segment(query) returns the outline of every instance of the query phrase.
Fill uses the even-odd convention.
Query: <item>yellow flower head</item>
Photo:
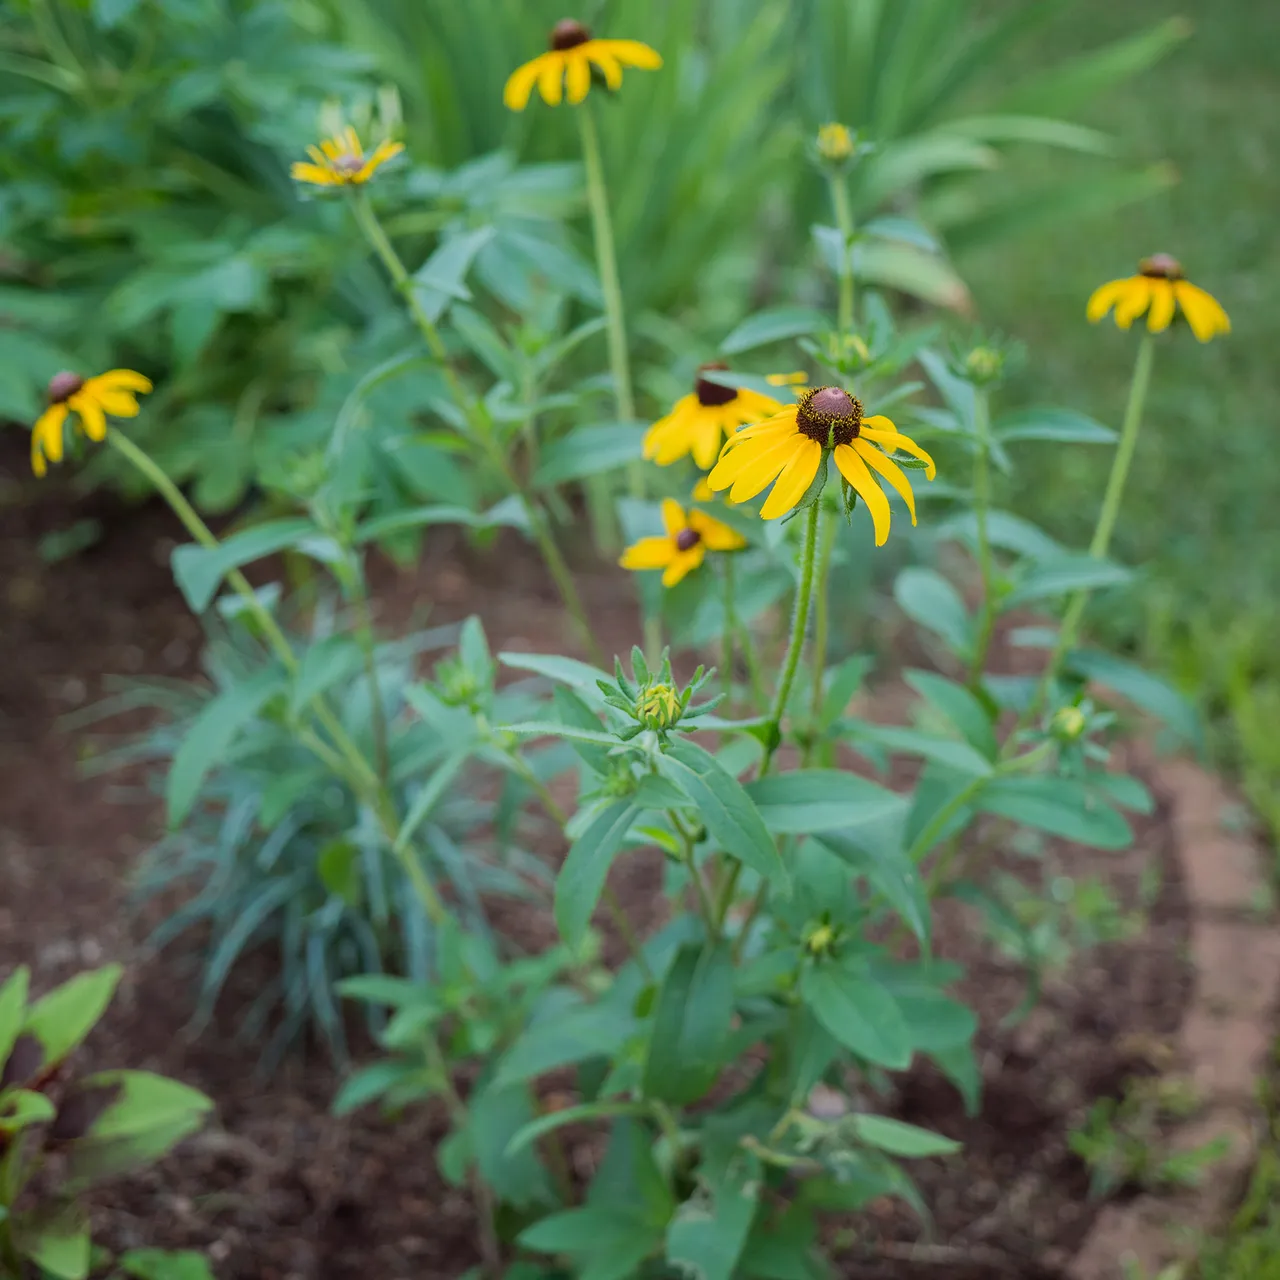
[[[664,466],[691,454],[699,467],[706,470],[716,462],[724,438],[745,424],[762,420],[777,412],[782,405],[769,397],[745,388],[736,389],[702,376],[705,372],[728,369],[726,365],[717,362],[700,366],[694,392],[681,398],[667,415],[653,424],[644,438],[644,456]]]
[[[1207,342],[1217,334],[1230,332],[1230,321],[1224,309],[1210,294],[1187,281],[1179,262],[1168,254],[1157,254],[1141,261],[1138,275],[1108,282],[1097,289],[1089,299],[1086,315],[1091,322],[1099,322],[1114,306],[1114,318],[1119,328],[1128,329],[1135,319],[1146,313],[1148,330],[1153,333],[1163,332],[1174,319],[1176,309],[1181,311],[1197,340]]]
[[[709,503],[714,502],[716,495],[711,489],[705,476],[699,478],[692,491],[691,500],[696,503]]]
[[[86,379],[72,372],[60,372],[50,380],[47,392],[48,406],[34,424],[31,439],[31,461],[35,476],[44,477],[48,462],[59,463],[64,455],[64,426],[70,413],[77,415],[79,427],[90,440],[100,442],[105,438],[107,429],[106,416],[125,418],[135,416],[140,412],[136,394],[152,391],[152,382],[140,373],[125,369],[117,369]]]
[[[830,122],[819,127],[816,143],[818,152],[822,159],[835,164],[851,159],[856,149],[856,136],[846,125],[836,122]]]
[[[549,51],[522,65],[509,77],[504,90],[504,103],[512,111],[522,111],[527,106],[535,83],[547,105],[558,105],[567,91],[568,101],[576,106],[586,98],[595,69],[599,72],[610,91],[621,87],[624,66],[655,70],[662,66],[662,58],[656,51],[639,41],[622,39],[595,39],[585,25],[573,19],[564,19],[556,24],[550,35]]]
[[[678,721],[681,713],[680,696],[670,684],[661,683],[650,686],[642,691],[636,705],[636,711],[640,718],[656,728],[664,728],[669,727]]]
[[[404,150],[402,143],[383,140],[369,155],[365,154],[354,128],[348,126],[341,134],[321,142],[319,147],[311,146],[307,148],[313,162],[294,162],[290,172],[294,180],[316,186],[345,186],[367,183],[378,168]]]
[[[861,402],[838,387],[820,387],[803,393],[798,404],[785,407],[767,421],[742,429],[726,442],[721,458],[707,479],[712,490],[730,489],[730,501],[741,502],[758,495],[772,480],[776,482],[760,513],[763,519],[778,517],[795,507],[810,487],[829,450],[842,476],[866,504],[874,521],[876,546],[885,544],[890,528],[890,507],[879,480],[885,480],[904,498],[914,525],[916,516],[912,487],[902,468],[884,451],[899,450],[926,462],[926,476],[933,480],[936,470],[932,457],[884,416],[863,417]]]
[[[747,541],[730,527],[698,510],[685,511],[676,500],[668,499],[661,504],[665,535],[644,538],[626,549],[619,562],[623,567],[633,570],[664,570],[662,580],[664,587],[673,587],[689,573],[701,565],[708,550],[725,552],[741,549]]]

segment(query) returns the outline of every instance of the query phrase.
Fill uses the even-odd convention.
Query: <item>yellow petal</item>
[[[538,80],[542,67],[542,61],[548,56],[544,54],[517,68],[507,80],[504,90],[504,106],[514,111],[523,111],[527,105],[534,85]]]
[[[1127,289],[1115,307],[1114,318],[1118,327],[1127,330],[1135,319],[1142,315],[1150,304],[1152,280],[1146,277],[1139,276],[1131,278]]]
[[[834,451],[835,462],[840,472],[864,501],[873,519],[876,546],[882,546],[887,541],[891,518],[888,500],[858,453],[851,446],[837,445]]]
[[[632,66],[643,69],[659,69],[663,64],[662,56],[650,47],[639,41],[627,39],[592,40],[587,47],[594,46],[594,51],[611,55],[625,66]]]
[[[621,85],[623,76],[622,67],[617,58],[599,47],[601,42],[593,41],[583,48],[590,59],[600,70],[604,76],[607,87],[615,92]]]
[[[823,455],[822,447],[814,440],[801,436],[799,446],[790,460],[779,476],[768,498],[761,509],[761,518],[771,519],[784,514],[798,503],[814,480]]]
[[[857,439],[852,446],[868,467],[877,472],[891,484],[903,499],[908,508],[913,525],[917,523],[914,496],[909,480],[899,465],[885,455],[872,443]]]
[[[99,442],[105,438],[107,426],[102,408],[94,396],[83,389],[67,399],[67,407],[80,415],[83,432],[91,441]]]
[[[125,418],[137,416],[140,410],[138,402],[132,392],[109,390],[98,390],[95,398],[106,413],[116,417]]]
[[[343,138],[346,153],[354,157],[363,158],[363,150],[354,127],[348,125],[344,131]]]
[[[324,154],[330,161],[334,161],[342,157],[344,153],[344,147],[340,139],[335,138],[323,140],[320,145]]]
[[[696,484],[692,493],[691,498],[692,502],[703,502],[708,503],[714,501],[715,494],[708,483],[707,479],[704,475]]]
[[[705,557],[705,547],[700,542],[686,552],[678,552],[663,572],[662,585],[667,588],[674,587],[690,572],[700,566]]]
[[[725,406],[726,410],[732,410],[734,417],[740,422],[749,424],[762,422],[782,412],[785,406],[773,398],[746,388],[740,388],[737,393],[737,397],[729,405]]]
[[[735,502],[745,501],[762,491],[778,474],[789,461],[805,437],[790,431],[776,441],[750,442],[732,453],[723,457],[707,478],[713,489],[722,489],[732,485],[731,500]]]
[[[918,445],[909,437],[896,431],[882,430],[873,428],[869,429],[864,423],[860,436],[881,445],[886,451],[902,451],[926,463],[926,479],[933,480],[936,475],[936,465],[930,454]]]
[[[678,502],[669,498],[662,501],[661,511],[664,527],[669,537],[673,538],[688,525],[684,510]]]
[[[669,537],[645,537],[626,549],[618,562],[622,567],[632,570],[650,570],[666,567],[678,552]]]
[[[1097,288],[1089,299],[1086,310],[1087,320],[1095,323],[1103,318],[1106,314],[1127,292],[1132,282],[1132,277],[1110,281]]]
[[[789,373],[767,375],[766,381],[770,384],[776,386],[787,386],[804,387],[808,381],[808,374],[802,370]]]
[[[342,180],[331,171],[305,162],[294,162],[291,167],[291,176],[294,180],[322,186],[335,185]]]
[[[669,413],[652,424],[644,438],[644,458],[656,460],[660,465],[667,465],[688,453],[688,416],[698,407],[697,396],[690,394],[679,399]]]
[[[402,152],[405,148],[403,143],[384,140],[378,144],[373,153],[369,156],[360,170],[354,176],[353,181],[359,183],[367,181],[378,167]]]
[[[327,161],[323,152],[316,145],[309,145],[306,149],[308,154],[315,165],[323,169],[327,168]]]
[[[1229,333],[1231,329],[1230,320],[1225,311],[1213,296],[1183,279],[1174,283],[1177,300],[1196,338],[1201,342],[1207,342],[1217,333]]]
[[[45,475],[45,467],[36,465],[37,448],[42,456],[54,463],[60,462],[63,456],[64,448],[63,426],[68,412],[68,406],[61,402],[49,406],[39,417],[33,427],[32,452],[33,470],[40,476]]]
[[[151,380],[137,371],[126,369],[113,369],[87,380],[85,386],[91,389],[92,394],[96,394],[100,390],[126,390],[145,393],[153,391],[153,384]]]
[[[690,451],[697,466],[704,471],[711,468],[718,458],[722,441],[725,435],[720,419],[720,415],[713,413],[698,414],[692,425],[690,441]]]
[[[567,101],[573,105],[579,104],[586,98],[591,82],[591,69],[589,59],[578,49],[572,49],[565,54],[567,90]]]
[[[726,448],[763,436],[771,435],[780,431],[784,433],[798,433],[796,405],[784,406],[780,411],[772,416],[736,431],[726,442]]]
[[[563,53],[554,52],[543,55],[543,62],[538,79],[539,93],[547,104],[553,106],[559,105],[562,99],[565,64],[566,60]]]
[[[715,551],[728,551],[740,549],[746,545],[746,539],[734,529],[720,521],[700,511],[694,510],[689,513],[689,526],[698,532],[708,549]]]
[[[42,438],[38,432],[33,429],[31,434],[30,449],[32,471],[37,478],[43,478],[47,473],[47,466],[42,449]]]
[[[1153,279],[1150,286],[1151,300],[1147,321],[1149,331],[1153,333],[1161,332],[1168,328],[1175,312],[1175,296],[1173,282],[1166,279]]]

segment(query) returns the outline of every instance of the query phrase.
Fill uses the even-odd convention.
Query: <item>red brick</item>
[[[1211,1013],[1228,1013],[1262,1019],[1272,1012],[1280,992],[1280,934],[1272,926],[1199,920],[1192,923],[1191,942],[1196,975],[1194,1001]]]
[[[1245,1100],[1254,1097],[1255,1081],[1265,1067],[1270,1046],[1270,1037],[1265,1026],[1250,1018],[1233,1015],[1219,1016],[1202,1007],[1196,1007],[1187,1012],[1181,1032],[1182,1051],[1195,1087],[1205,1098],[1235,1098]]]

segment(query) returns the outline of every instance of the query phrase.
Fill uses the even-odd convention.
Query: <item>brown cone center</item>
[[[85,380],[78,374],[68,371],[57,372],[50,380],[47,389],[48,402],[52,404],[64,402],[82,388]]]
[[[694,528],[685,527],[678,532],[675,539],[677,549],[682,552],[687,552],[694,548],[701,540],[701,536]]]
[[[715,381],[699,376],[695,384],[695,391],[700,404],[709,407],[725,405],[737,398],[737,390]],[[727,371],[728,365],[722,362],[712,362],[700,366],[699,375],[704,371]]]
[[[345,154],[340,156],[332,162],[335,170],[342,174],[353,175],[358,172],[364,166],[364,158],[353,154]]]
[[[1181,265],[1178,260],[1169,254],[1159,253],[1142,260],[1139,269],[1141,275],[1149,278],[1178,279],[1182,278],[1183,272]]]
[[[590,29],[576,19],[563,19],[555,24],[550,35],[549,46],[553,51],[563,51],[584,44],[592,38]]]
[[[829,445],[850,444],[859,435],[862,417],[862,404],[840,388],[826,386],[817,388],[801,397],[797,410],[797,427],[802,433],[825,447]]]

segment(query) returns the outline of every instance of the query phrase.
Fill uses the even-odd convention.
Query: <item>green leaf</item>
[[[1035,560],[1056,558],[1064,554],[1063,547],[1037,526],[1027,520],[1007,512],[990,511],[987,518],[987,536],[992,546]],[[974,551],[978,546],[977,523],[974,511],[964,511],[943,521],[934,528],[938,538],[958,538]]]
[[[523,721],[500,726],[502,731],[518,735],[532,737],[555,737],[567,740],[613,747],[617,746],[619,741],[616,736],[601,729],[583,729],[553,721]]]
[[[658,1249],[662,1241],[661,1231],[639,1216],[622,1208],[589,1205],[547,1216],[523,1231],[517,1241],[525,1248],[552,1254],[563,1253],[580,1260],[576,1280],[626,1280],[633,1275],[642,1262]]]
[[[723,850],[772,882],[785,881],[786,874],[773,839],[745,789],[714,757],[690,740],[676,740],[671,743],[668,753],[659,757],[659,770],[692,801],[712,838]]]
[[[1074,650],[1069,654],[1066,666],[1077,674],[1111,689],[1160,720],[1172,731],[1199,750],[1203,750],[1204,736],[1203,725],[1197,710],[1182,694],[1166,681],[1134,664],[1100,651],[1090,650]]]
[[[571,847],[557,876],[555,887],[554,915],[560,934],[572,948],[580,946],[605,885],[609,869],[640,809],[626,800],[616,800],[601,811]]]
[[[480,513],[458,505],[431,504],[394,512],[388,515],[363,522],[355,531],[354,541],[359,544],[380,540],[388,536],[409,529],[444,524],[456,524],[481,530],[504,526],[526,529],[528,524],[527,515],[519,504],[512,505],[504,501],[486,511]]]
[[[522,1126],[511,1138],[506,1148],[508,1155],[514,1155],[547,1134],[566,1125],[626,1115],[643,1115],[651,1109],[645,1103],[623,1100],[586,1103],[568,1107],[542,1115]]]
[[[981,777],[990,775],[993,771],[992,763],[966,742],[895,726],[883,726],[862,722],[851,723],[848,738],[855,746],[861,741],[867,741],[884,747],[894,753],[906,753],[915,755],[970,776]]]
[[[355,842],[347,837],[337,837],[325,843],[318,854],[316,866],[319,877],[326,890],[352,907],[359,907],[362,899],[361,852]]]
[[[503,665],[516,670],[528,671],[573,688],[589,705],[600,705],[602,700],[597,682],[610,680],[605,672],[584,662],[559,655],[506,651],[498,653],[498,661]]]
[[[267,701],[284,687],[284,677],[276,668],[267,668],[259,671],[242,682],[232,685],[209,700],[191,722],[174,756],[166,784],[166,803],[169,826],[176,829],[185,820],[199,796],[203,784],[210,771],[225,760],[226,755],[240,730],[252,720]]]
[[[190,1121],[193,1130],[213,1107],[211,1100],[200,1092],[177,1081],[150,1072],[127,1070],[114,1070],[95,1074],[80,1081],[83,1088],[117,1088],[116,1100],[90,1125],[89,1136],[96,1140],[130,1137],[171,1126],[178,1121]]]
[[[476,255],[494,238],[495,230],[491,225],[450,237],[440,244],[421,267],[413,274],[413,293],[433,323],[438,321],[454,300],[470,301],[471,295],[464,282]]]
[[[553,692],[553,701],[560,720],[565,725],[589,731],[599,731],[601,724],[599,718],[586,701],[568,687],[558,685]],[[577,755],[595,772],[602,775],[609,772],[609,759],[606,751],[602,746],[571,739],[570,744]]]
[[[611,1057],[635,1031],[636,1021],[629,1009],[592,1005],[576,1007],[529,1027],[500,1060],[496,1081],[500,1084],[527,1080],[551,1070],[597,1057]]]
[[[554,442],[542,452],[538,468],[532,479],[533,488],[542,489],[615,470],[642,458],[645,427],[628,423],[579,426]]]
[[[453,782],[470,757],[471,748],[467,746],[446,758],[436,767],[422,787],[418,790],[399,830],[393,850],[397,856],[405,856],[418,828],[427,818]]]
[[[174,1251],[154,1248],[128,1250],[116,1260],[116,1265],[128,1275],[139,1280],[216,1280],[205,1255],[191,1250]]]
[[[34,1240],[24,1241],[24,1249],[29,1259],[57,1280],[85,1280],[90,1270],[91,1242],[89,1230],[78,1208],[70,1208],[42,1227]]]
[[[889,1118],[870,1114],[857,1114],[852,1119],[853,1130],[862,1142],[893,1155],[904,1157],[924,1157],[954,1154],[962,1149],[962,1144],[917,1126]]]
[[[1003,443],[1021,440],[1042,440],[1066,443],[1113,443],[1119,438],[1115,431],[1074,410],[1050,406],[1028,408],[1001,416],[993,425],[995,436]]]
[[[340,1086],[331,1104],[331,1110],[336,1117],[346,1115],[382,1097],[389,1091],[405,1082],[419,1072],[419,1068],[407,1060],[397,1058],[375,1062],[355,1070]]]
[[[906,855],[902,848],[900,834],[895,838],[884,838],[875,833],[854,832],[853,837],[840,833],[825,833],[815,837],[822,846],[842,860],[866,880],[902,917],[919,939],[929,938],[931,924],[929,900],[919,869]]]
[[[853,244],[851,254],[854,276],[864,283],[894,289],[934,305],[965,312],[971,303],[968,289],[953,267],[944,259],[906,243],[875,239],[860,239]]]
[[[790,773],[770,775],[747,784],[745,789],[768,829],[777,834],[803,834],[842,830],[868,823],[881,822],[905,812],[906,804],[901,795],[852,773],[839,770],[806,769]]]
[[[7,1061],[23,1025],[29,986],[29,969],[24,965],[19,965],[0,988],[0,1071]]]
[[[963,601],[953,586],[933,570],[912,566],[900,573],[894,585],[894,598],[907,615],[920,625],[940,636],[958,657],[967,657],[973,646],[972,626]]]
[[[410,1003],[421,1002],[427,998],[427,989],[423,984],[408,978],[386,974],[374,973],[357,975],[340,981],[336,985],[337,992],[344,997],[399,1008]]]
[[[861,168],[855,199],[860,209],[867,211],[881,208],[906,189],[917,186],[922,180],[941,173],[996,168],[1000,157],[991,148],[971,139],[938,131],[892,141],[881,147]]]
[[[1090,774],[1087,781],[1092,790],[1099,791],[1119,807],[1148,816],[1155,812],[1156,802],[1148,788],[1138,779],[1128,775],[1116,774]]]
[[[642,1083],[644,1094],[677,1105],[689,1105],[704,1096],[714,1084],[724,1066],[724,1051],[732,1025],[734,968],[731,951],[726,943],[704,946],[693,944],[680,947],[658,994]]]
[[[534,1114],[534,1104],[527,1084],[496,1086],[491,1082],[473,1090],[467,1100],[468,1126],[473,1152],[480,1175],[502,1203],[521,1211],[554,1204],[557,1199],[537,1152],[527,1147],[513,1148],[513,1139],[530,1121]]]
[[[1034,143],[1087,154],[1108,155],[1115,152],[1115,143],[1109,136],[1097,130],[1063,120],[1042,116],[1005,114],[965,116],[939,124],[938,131],[987,143]]]
[[[733,1280],[758,1209],[761,1183],[760,1162],[754,1157],[748,1157],[732,1165],[732,1175],[712,1181],[707,1188],[711,1201],[709,1207],[701,1197],[684,1201],[667,1229],[666,1259],[680,1274],[697,1276],[701,1280]]]
[[[744,321],[733,330],[721,344],[721,351],[727,354],[735,354],[769,344],[817,332],[830,327],[830,321],[822,313],[810,308],[786,307],[760,312]]]
[[[318,533],[316,526],[308,519],[284,519],[267,522],[228,537],[215,549],[192,544],[179,545],[172,553],[171,564],[175,579],[193,613],[202,613],[210,604],[224,576],[231,570],[291,547]]]
[[[105,30],[115,27],[130,17],[138,7],[140,0],[92,0],[91,12],[95,26]]]
[[[330,635],[309,646],[301,655],[298,668],[294,674],[290,702],[290,715],[296,717],[312,701],[326,692],[335,685],[348,679],[363,667],[363,653],[358,643],[349,635]]]
[[[909,1066],[912,1054],[909,1033],[897,1004],[884,986],[871,978],[864,964],[855,960],[840,964],[822,964],[809,968],[801,975],[800,996],[824,1028],[844,1046],[869,1062],[899,1070]]]
[[[978,793],[974,803],[979,809],[1090,847],[1117,850],[1126,848],[1132,843],[1133,835],[1128,823],[1115,809],[1090,792],[1083,783],[1073,779],[1042,777],[1006,777],[995,779]]]
[[[1013,591],[1005,598],[1004,607],[1009,608],[1082,590],[1092,591],[1129,584],[1133,579],[1132,571],[1113,562],[1083,554],[1068,554],[1055,559],[1036,562],[1023,573]]]
[[[31,1005],[22,1031],[35,1037],[45,1050],[45,1066],[60,1063],[80,1044],[96,1024],[110,1003],[123,972],[120,964],[112,964],[94,971],[77,975]]]
[[[903,673],[907,683],[940,712],[983,757],[994,762],[998,751],[998,746],[992,722],[983,706],[968,689],[935,673],[913,669]]]
[[[0,1101],[0,1134],[12,1134],[31,1125],[46,1122],[53,1119],[57,1113],[57,1108],[45,1095],[30,1090],[6,1088]]]

